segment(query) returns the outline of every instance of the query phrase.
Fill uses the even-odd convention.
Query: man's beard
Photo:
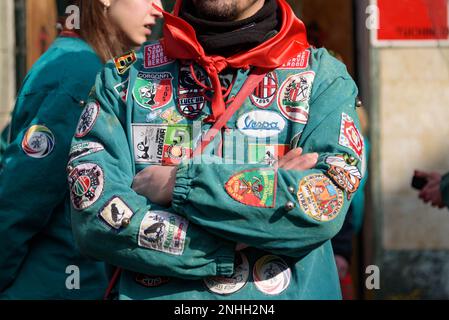
[[[197,13],[200,17],[208,20],[223,21],[233,21],[239,16],[237,1],[239,0],[193,0],[194,5]]]

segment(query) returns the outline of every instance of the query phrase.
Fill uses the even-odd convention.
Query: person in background
[[[79,252],[74,241],[71,228],[69,192],[66,181],[66,166],[69,160],[70,144],[86,99],[98,72],[107,60],[145,42],[151,33],[151,28],[162,15],[153,9],[153,0],[76,0],[66,2],[80,8],[80,29],[73,29],[68,23],[50,48],[34,65],[24,80],[15,105],[10,126],[10,141],[3,155],[0,177],[0,299],[101,299],[107,286],[107,279],[104,263],[91,260]],[[72,151],[72,157],[76,158],[84,154],[98,152],[101,148],[96,142],[89,142]],[[87,184],[81,184],[74,187],[75,192],[80,192]]]
[[[425,203],[430,203],[431,206],[441,209],[449,207],[449,173],[443,174],[436,172],[432,172],[417,170],[415,170],[414,176],[421,179],[422,183],[422,187],[418,195],[419,198]]]

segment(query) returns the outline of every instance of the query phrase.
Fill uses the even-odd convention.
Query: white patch
[[[277,113],[270,111],[258,110],[256,111],[252,111],[243,115],[238,119],[237,124],[238,129],[244,134],[248,136],[259,138],[264,138],[276,136],[280,134],[284,130],[286,123],[284,119]]]
[[[227,295],[232,294],[238,291],[243,288],[246,284],[248,280],[249,276],[249,263],[247,257],[243,253],[239,252],[237,258],[237,259],[241,259],[236,264],[235,270],[233,275],[229,277],[213,277],[207,278],[203,280],[208,290],[214,293],[222,295]]]
[[[287,289],[290,283],[291,279],[291,271],[287,264],[284,260],[279,257],[272,255],[268,255],[259,259],[255,264],[253,270],[253,277],[254,283],[257,289],[263,293],[270,295],[277,295],[281,293]]]
[[[353,120],[348,114],[342,113],[342,118],[340,131],[339,144],[352,150],[357,156],[361,161],[364,147],[364,143],[363,138],[360,132],[357,128]]]
[[[104,150],[104,146],[102,144],[94,142],[86,142],[78,144],[77,144],[71,147],[69,158],[69,163],[75,160],[88,155],[99,152]]]
[[[29,128],[25,134],[21,144],[22,148],[26,155],[33,158],[39,159],[47,157],[53,150],[55,145],[55,139],[54,135],[51,130],[44,126],[40,125],[34,125]]]
[[[83,163],[74,168],[69,175],[68,180],[70,188],[71,200],[74,208],[78,210],[83,210],[94,204],[100,197],[103,191],[104,185],[104,174],[102,169],[99,165],[92,163]]]
[[[99,216],[110,226],[115,229],[119,230],[122,226],[122,221],[125,219],[131,219],[134,214],[130,208],[118,197],[115,197],[109,201],[104,208],[100,211]]]
[[[92,103],[88,103],[83,112],[81,115],[79,122],[76,129],[75,136],[75,137],[80,138],[81,138],[85,136],[90,132],[94,125],[98,117],[100,110],[100,106],[98,102],[90,102]]]
[[[142,247],[175,255],[182,255],[184,248],[186,235],[189,222],[184,218],[175,214],[163,211],[149,211],[145,216],[140,226],[138,241],[138,245]]]
[[[283,115],[288,119],[294,122],[305,124],[307,123],[309,115],[309,102],[313,84],[315,77],[315,73],[312,71],[302,73],[293,75],[287,78],[282,85],[278,95],[278,106]]]
[[[132,125],[132,131],[135,162],[145,164],[162,164],[162,162],[164,151],[165,137],[167,134],[168,126],[163,124],[161,125],[139,125],[135,124],[137,125]]]

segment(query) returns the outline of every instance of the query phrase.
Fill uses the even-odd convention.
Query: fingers
[[[287,153],[286,155],[279,159],[278,164],[279,167],[281,167],[291,160],[301,156],[303,149],[301,148],[295,148]]]
[[[415,170],[414,173],[415,176],[425,178],[429,176],[429,173],[423,171]]]
[[[315,167],[317,163],[319,155],[316,153],[310,153],[312,154],[308,154],[302,155],[289,161],[282,166],[280,167],[286,170],[295,170],[302,171],[311,169]]]

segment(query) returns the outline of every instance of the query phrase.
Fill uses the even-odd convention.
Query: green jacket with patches
[[[84,41],[75,38],[59,37],[52,46],[35,64],[27,76],[17,99],[11,124],[11,137],[2,159],[0,173],[0,299],[101,299],[107,286],[104,263],[92,261],[80,253],[76,246],[71,229],[70,216],[70,202],[66,179],[66,169],[71,140],[84,104],[97,73],[103,65],[93,50]]]
[[[83,252],[124,269],[119,286],[120,299],[340,299],[341,295],[330,239],[340,230],[352,196],[359,184],[363,144],[355,108],[356,87],[343,65],[322,49],[310,49],[300,54],[282,67],[267,75],[200,158],[188,159],[202,134],[212,126],[204,121],[210,114],[210,82],[203,69],[188,61],[173,61],[165,56],[161,45],[157,42],[147,44],[137,53],[132,52],[109,63],[98,77],[87,107],[81,118],[73,142],[73,151],[89,145],[85,153],[75,157],[68,169],[72,200],[72,222],[76,240]],[[172,206],[164,209],[134,192],[131,187],[134,175],[143,169],[154,165],[178,165]],[[320,155],[318,165],[312,170],[300,171],[276,170],[275,159],[300,146],[307,153],[316,152]],[[231,98],[237,95],[248,76],[249,70],[234,70],[221,79],[228,92],[225,97]],[[237,243],[247,244],[247,248],[236,251]]]

